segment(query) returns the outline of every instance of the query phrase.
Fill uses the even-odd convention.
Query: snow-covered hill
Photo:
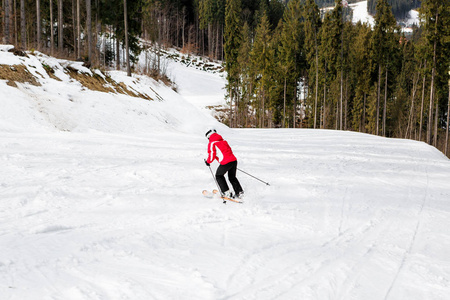
[[[83,72],[90,72],[72,62],[56,60],[42,55],[19,58],[0,50],[0,65],[25,65],[28,72],[36,72],[38,85],[0,81],[0,299],[342,299],[448,299],[450,285],[450,161],[437,150],[423,143],[405,140],[387,139],[358,133],[322,130],[230,129],[216,122],[203,107],[209,100],[216,101],[223,96],[223,77],[175,64],[168,66],[177,80],[180,93],[142,76],[125,77],[121,72],[111,72],[112,86],[116,90],[122,81],[127,88],[155,100],[88,90],[66,72],[68,65]],[[245,204],[223,204],[217,199],[206,199],[201,194],[202,189],[215,187],[210,171],[203,163],[206,150],[205,128],[212,125],[228,140],[239,160],[239,168],[269,182],[267,186],[242,173],[237,174],[246,192]],[[53,67],[55,79],[46,73],[42,64]]]
[[[348,6],[352,9],[353,13],[352,23],[356,23],[359,22],[363,23],[367,23],[373,27],[375,24],[374,17],[368,13],[367,5],[367,1],[359,1],[359,2],[348,4]],[[410,10],[408,13],[408,18],[399,22],[399,24],[402,28],[402,32],[412,32],[411,26],[415,25],[419,26],[419,18],[417,10]],[[329,7],[324,10],[330,10],[335,7]]]
[[[24,73],[31,74],[35,80],[35,84],[29,84],[26,77],[23,83],[18,82],[12,86],[6,80],[2,80],[2,109],[0,113],[3,130],[52,130],[78,132],[84,132],[90,130],[98,130],[103,132],[126,133],[146,132],[150,130],[171,129],[191,132],[192,128],[189,124],[196,124],[190,120],[197,120],[202,126],[196,130],[203,132],[203,123],[216,122],[185,101],[182,97],[170,88],[145,76],[133,75],[132,79],[122,72],[110,72],[106,75],[96,71],[94,73],[77,62],[54,59],[40,53],[30,54],[26,57],[16,56],[9,52],[10,46],[0,46],[0,65],[4,65],[3,72],[7,69],[20,69],[16,66],[26,66],[25,70],[21,72],[8,70],[9,74]],[[101,79],[95,90],[89,89],[88,81],[95,81],[95,76]],[[109,89],[107,94],[97,90]],[[137,97],[129,97],[130,93]],[[137,96],[143,95],[144,99]]]

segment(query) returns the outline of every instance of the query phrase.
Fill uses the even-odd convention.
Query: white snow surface
[[[375,24],[374,16],[370,15],[367,9],[368,1],[359,1],[359,2],[348,4],[348,5],[353,11],[353,15],[352,22],[356,24],[357,22],[366,23],[373,27]],[[415,25],[419,26],[419,15],[417,10],[410,10],[406,19],[402,21],[408,28],[402,28],[402,31],[407,32],[412,32],[411,26]],[[331,10],[335,7],[328,7],[323,10]]]
[[[448,299],[450,292],[450,161],[434,148],[420,142],[384,138],[352,132],[297,129],[230,129],[214,121],[207,111],[188,102],[196,97],[223,97],[223,89],[209,82],[221,79],[214,74],[202,74],[185,67],[173,68],[180,85],[180,95],[161,84],[142,76],[127,77],[121,72],[112,72],[113,78],[149,94],[157,93],[163,101],[150,101],[128,96],[88,91],[66,76],[59,66],[67,62],[40,55],[20,59],[0,48],[0,62],[17,60],[39,72],[41,61],[58,69],[59,82],[47,77],[43,71],[40,87],[20,83],[16,89],[0,80],[0,299],[20,300],[27,299],[287,299]],[[246,192],[244,204],[228,203],[202,197],[201,190],[216,188],[210,171],[203,163],[207,143],[203,130],[214,125],[232,147],[239,161],[239,168],[271,184],[267,186],[239,171],[238,176]],[[198,76],[211,79],[193,81]]]
[[[362,1],[357,3],[349,4],[353,11],[353,17],[352,22],[355,23],[359,22],[363,23],[367,23],[373,27],[375,24],[374,17],[368,13],[367,6],[367,2],[369,1]]]

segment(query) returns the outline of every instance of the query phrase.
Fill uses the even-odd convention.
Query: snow
[[[352,21],[355,25],[357,22],[366,23],[373,27],[375,24],[374,16],[369,14],[367,8],[368,1],[359,1],[359,2],[348,4],[348,5],[353,11],[353,16]],[[403,27],[402,30],[404,32],[412,32],[411,27],[414,25],[419,26],[419,14],[417,10],[411,10],[408,12],[408,16],[406,20],[402,20],[402,23],[407,27]],[[331,10],[335,7],[328,7],[324,10]]]
[[[419,12],[416,10],[410,10],[408,14],[408,18],[406,22],[407,27],[408,26],[412,26],[414,25],[418,26],[420,25]]]
[[[353,9],[353,17],[352,22],[355,23],[359,22],[363,23],[367,23],[373,27],[375,24],[374,17],[368,13],[367,6],[367,1],[363,1],[359,2],[348,5]]]
[[[231,129],[214,121],[204,106],[208,98],[215,102],[224,95],[222,77],[171,63],[169,67],[177,79],[179,93],[144,76],[126,77],[123,72],[110,72],[113,79],[153,96],[153,101],[118,94],[89,91],[68,77],[61,66],[67,62],[38,55],[23,60],[24,64],[38,68],[38,61],[54,64],[61,82],[42,74],[40,87],[20,83],[16,89],[0,80],[0,167],[0,294],[3,299],[331,299],[447,299],[450,292],[450,162],[442,153],[424,143],[407,140],[389,139],[352,132],[297,129]],[[207,143],[203,130],[212,125],[228,140],[239,160],[239,168],[268,182],[269,187],[238,171],[238,177],[246,193],[244,204],[228,203],[202,197],[201,190],[216,188],[209,169],[203,163]],[[13,61],[13,55],[0,50],[0,61]]]
[[[170,73],[174,75],[174,79],[178,86],[180,92],[186,100],[200,109],[204,109],[208,106],[223,105],[224,101],[225,88],[226,80],[223,75],[218,75],[191,68],[180,64],[171,63],[169,66]],[[189,76],[186,76],[186,72],[188,72]]]

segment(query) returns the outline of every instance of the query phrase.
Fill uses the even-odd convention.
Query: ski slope
[[[368,6],[368,1],[358,1],[358,2],[347,4],[352,10],[353,15],[352,18],[352,22],[355,24],[359,22],[366,23],[374,28],[375,22],[374,16],[370,15],[368,12],[367,4]],[[419,26],[420,21],[419,20],[419,16],[418,11],[413,9],[408,12],[406,19],[400,21],[407,27],[401,28],[402,32],[408,32],[412,33],[412,26],[414,25]],[[322,10],[328,11],[334,9],[334,5],[333,7],[327,7]]]
[[[205,77],[194,85],[188,80],[180,80],[178,94],[154,81],[136,76],[131,80],[118,71],[113,73],[114,78],[151,93],[151,86],[165,101],[149,101],[127,96],[88,91],[59,72],[60,82],[42,75],[40,87],[22,84],[16,89],[0,80],[0,251],[0,299],[7,299],[277,299],[448,299],[450,286],[450,161],[437,150],[423,143],[385,138],[350,132],[296,129],[230,129],[215,122],[199,101],[192,104],[182,96],[193,97],[191,87],[201,96],[223,94],[217,74],[192,74],[193,68],[170,66],[178,78]],[[203,198],[201,190],[215,188],[209,169],[203,164],[207,143],[203,132],[211,124],[228,140],[239,160],[239,168],[269,182],[267,186],[242,173],[237,175],[246,192],[244,204],[222,204],[220,200]],[[68,62],[37,56],[21,62],[39,70],[38,60],[57,66]],[[13,55],[0,50],[0,62],[13,62]]]

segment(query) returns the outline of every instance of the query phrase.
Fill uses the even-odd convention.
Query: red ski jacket
[[[208,154],[207,163],[212,163],[215,159],[222,165],[232,162],[237,160],[232,151],[228,143],[219,135],[219,134],[215,133],[210,136],[209,140],[208,149]]]

